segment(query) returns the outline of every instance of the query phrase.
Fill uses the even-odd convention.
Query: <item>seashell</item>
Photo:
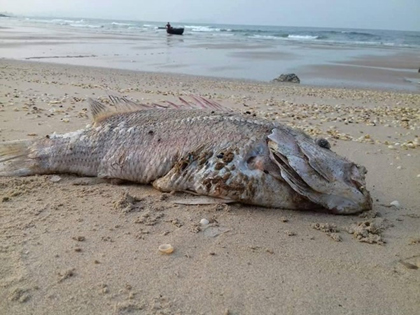
[[[208,225],[209,224],[209,220],[203,218],[203,219],[200,220],[200,224],[204,226],[204,225]]]
[[[165,254],[169,254],[173,253],[174,249],[171,244],[161,244],[158,249],[159,249],[160,252]]]
[[[400,208],[400,203],[396,200],[395,200],[391,202],[390,205],[396,207],[396,208]]]
[[[61,177],[57,175],[53,175],[50,179],[51,182],[57,182],[61,181]]]

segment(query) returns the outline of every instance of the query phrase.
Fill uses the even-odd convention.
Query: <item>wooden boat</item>
[[[181,35],[183,34],[184,30],[184,28],[175,28],[171,27],[166,29],[168,34]]]

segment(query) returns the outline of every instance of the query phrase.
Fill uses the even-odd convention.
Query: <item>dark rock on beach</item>
[[[300,83],[300,80],[296,74],[292,73],[290,74],[282,74],[277,78],[273,79],[273,82],[287,82],[296,83]]]

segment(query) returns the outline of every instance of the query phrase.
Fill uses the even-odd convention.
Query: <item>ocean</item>
[[[241,40],[248,41],[260,40],[286,42],[310,42],[318,44],[331,45],[370,46],[416,47],[420,47],[420,32],[406,31],[358,29],[326,28],[302,27],[278,26],[240,25],[216,24],[205,24],[195,23],[182,22],[171,24],[175,27],[185,27],[185,37],[229,37],[233,40]],[[22,19],[30,23],[37,23],[47,25],[58,25],[73,28],[96,30],[98,32],[112,32],[121,34],[146,33],[154,33],[159,31],[159,27],[164,27],[166,22],[113,20],[95,19],[43,18],[23,17]]]

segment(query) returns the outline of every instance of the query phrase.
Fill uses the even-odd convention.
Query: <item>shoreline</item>
[[[182,73],[170,72],[152,71],[125,69],[103,66],[82,65],[69,63],[62,63],[50,61],[42,61],[39,59],[55,59],[55,57],[41,58],[28,58],[23,60],[11,58],[4,58],[0,57],[0,61],[22,63],[35,64],[51,66],[59,66],[74,68],[94,69],[108,71],[115,71],[123,73],[154,75],[161,75],[163,76],[187,78],[191,79],[198,78],[204,80],[217,82],[218,81],[235,82],[247,84],[265,85],[274,86],[280,88],[288,88],[307,89],[347,91],[386,92],[401,94],[420,94],[420,86],[418,93],[417,90],[401,89],[384,86],[370,86],[359,87],[350,85],[346,86],[329,85],[325,84],[320,85],[310,84],[301,84],[282,82],[276,82],[252,79],[228,77]],[[314,69],[319,68],[324,68],[324,71],[328,72],[328,65],[320,66],[313,66]],[[67,59],[78,58],[78,56],[72,57],[61,56],[56,59]],[[337,65],[339,68],[341,65]]]
[[[296,73],[301,80],[302,85],[323,87],[341,87],[389,90],[403,90],[420,93],[420,76],[417,71],[420,64],[420,49],[395,47],[374,48],[370,47],[325,46],[315,43],[279,43],[257,40],[253,42],[238,41],[232,42],[224,38],[213,39],[197,37],[172,37],[157,33],[120,34],[67,28],[53,25],[51,29],[39,26],[17,25],[11,23],[10,28],[0,30],[3,39],[0,51],[0,57],[18,60],[32,59],[42,62],[52,62],[60,64],[68,64],[161,73],[171,73],[235,79],[263,82],[269,82],[283,73]]]

